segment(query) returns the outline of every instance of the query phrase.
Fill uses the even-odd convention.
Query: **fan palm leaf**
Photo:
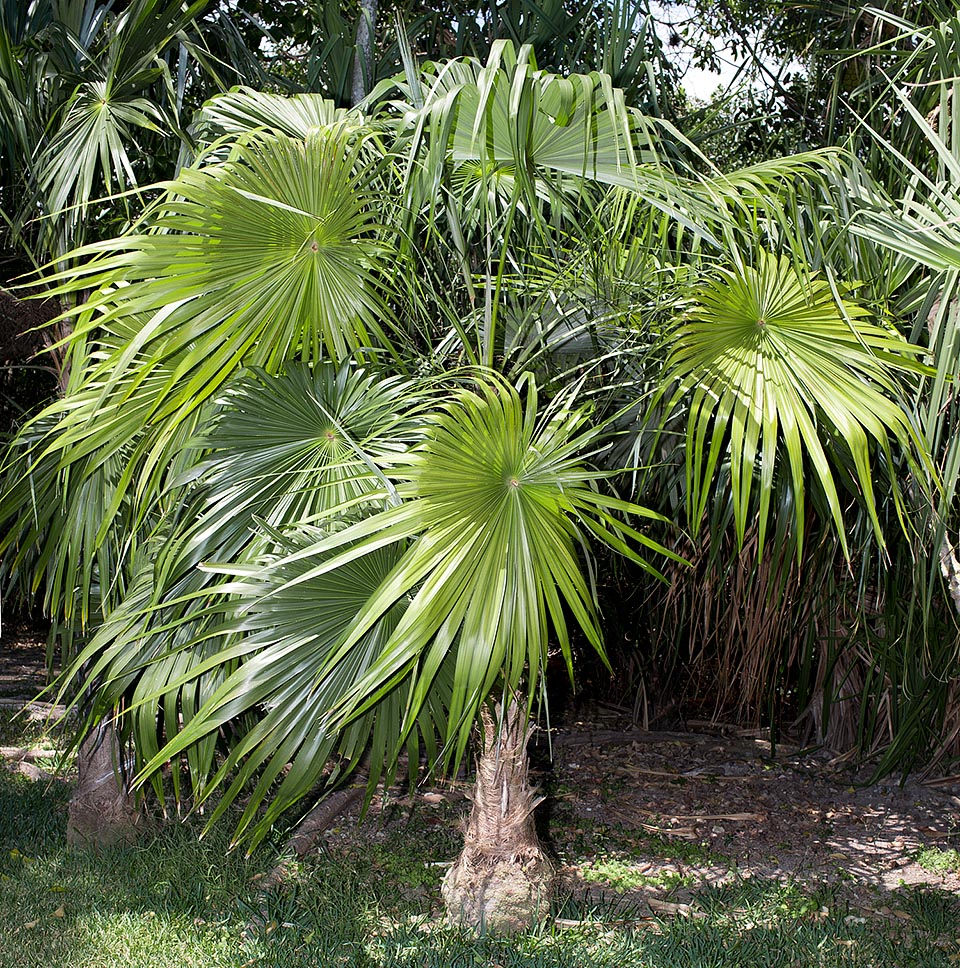
[[[867,319],[864,310],[848,300],[838,301],[828,281],[803,278],[787,259],[762,253],[757,265],[718,270],[701,288],[696,303],[673,337],[661,397],[671,392],[670,407],[685,405],[688,517],[696,529],[712,496],[719,463],[728,462],[736,533],[742,544],[755,486],[759,494],[759,534],[762,547],[770,512],[776,465],[785,457],[792,485],[798,554],[803,544],[806,486],[811,479],[823,495],[838,536],[847,548],[842,504],[829,451],[839,452],[850,464],[850,472],[878,539],[883,540],[874,491],[871,448],[880,450],[897,507],[902,508],[890,452],[893,441],[920,465],[924,448],[903,407],[897,401],[901,391],[895,374],[919,369],[915,359],[925,351]]]
[[[11,173],[17,180],[15,197],[3,201],[7,215],[29,249],[26,223],[42,215],[44,220],[35,230],[48,257],[59,259],[91,233],[87,229],[122,211],[129,216],[125,194],[156,178],[156,147],[173,141],[172,158],[182,134],[183,84],[175,84],[167,61],[171,48],[200,55],[197,45],[188,43],[188,34],[195,30],[194,20],[208,5],[209,0],[135,0],[116,13],[110,4],[39,2],[28,5],[23,18],[11,18],[5,10],[0,23],[0,103],[6,101],[12,123],[4,126]],[[109,206],[99,206],[107,195],[114,196]]]
[[[78,315],[70,346],[73,368],[70,395],[50,409],[59,417],[55,427],[20,454],[7,479],[28,473],[36,460],[56,460],[64,472],[79,461],[87,462],[86,474],[123,451],[126,465],[113,493],[100,503],[101,522],[92,529],[98,543],[106,540],[119,506],[135,492],[140,509],[153,505],[164,486],[164,475],[181,462],[185,435],[192,434],[200,410],[234,373],[248,365],[276,373],[291,359],[344,358],[380,337],[387,342],[380,320],[388,315],[380,295],[387,284],[381,274],[389,249],[365,190],[369,172],[355,168],[360,147],[349,134],[336,127],[317,132],[305,143],[274,135],[248,143],[230,161],[182,173],[154,210],[150,230],[89,247],[87,265],[61,287],[61,293],[92,285],[96,291]],[[91,503],[82,517],[97,513]]]
[[[102,326],[117,314],[148,313],[152,318],[137,344],[165,354],[188,344],[195,348],[184,367],[210,361],[186,382],[191,390],[207,385],[219,386],[240,359],[276,371],[279,361],[291,356],[343,358],[376,338],[387,341],[379,320],[387,315],[380,292],[387,282],[376,274],[389,256],[389,243],[369,203],[370,166],[358,164],[364,141],[336,126],[316,131],[305,142],[280,136],[264,135],[236,148],[230,161],[197,169],[185,169],[150,213],[150,230],[93,245],[77,254],[89,258],[85,266],[63,278],[98,290],[91,303],[102,312],[87,325]],[[107,364],[113,373],[125,371],[119,360]],[[120,295],[114,287],[121,281],[125,288]]]
[[[277,379],[262,372],[240,376],[218,397],[213,412],[208,407],[197,431],[179,438],[184,457],[157,484],[156,511],[140,530],[151,551],[132,572],[149,572],[149,597],[112,603],[121,607],[78,660],[68,679],[119,641],[122,646],[106,660],[121,678],[141,663],[134,655],[128,667],[121,658],[124,647],[150,640],[148,655],[153,659],[167,651],[167,628],[155,635],[150,624],[177,621],[186,637],[197,639],[224,607],[216,598],[210,574],[197,568],[207,560],[250,560],[268,551],[271,539],[263,537],[262,528],[282,531],[305,523],[337,505],[361,503],[365,494],[383,488],[380,468],[420,437],[417,402],[405,380],[380,378],[349,363],[337,367],[325,362],[313,368],[294,364]],[[30,523],[36,518],[37,510],[23,516]],[[30,536],[45,534],[39,524]],[[79,560],[97,559],[90,553]]]
[[[642,552],[670,554],[630,522],[656,516],[637,505],[603,493],[588,460],[602,447],[602,432],[569,393],[542,412],[535,383],[526,378],[519,389],[496,377],[476,378],[434,400],[429,412],[399,384],[373,385],[364,373],[325,366],[322,376],[295,369],[288,375],[240,383],[223,397],[224,410],[205,441],[211,456],[197,466],[197,497],[185,506],[181,540],[157,537],[166,550],[80,655],[70,673],[96,685],[94,718],[121,702],[136,741],[142,780],[158,778],[163,765],[185,754],[200,798],[222,791],[214,820],[244,791],[252,791],[237,833],[258,842],[283,810],[310,793],[334,763],[330,783],[368,757],[371,789],[385,769],[391,776],[405,744],[415,765],[422,744],[430,762],[459,760],[480,706],[495,687],[539,690],[551,629],[570,665],[569,614],[602,656],[602,639],[592,579],[581,563],[588,542],[598,539],[657,574]],[[212,744],[223,729],[231,732],[230,752],[216,770]],[[332,391],[329,408],[304,390],[305,381]],[[162,575],[183,576],[160,592],[148,589]],[[232,561],[209,561],[200,548],[232,554]],[[343,449],[330,440],[331,432],[355,442]],[[419,431],[426,436],[410,450],[402,445]],[[158,744],[157,707],[167,743]]]
[[[286,104],[240,91],[209,104],[198,129],[201,151],[127,236],[83,248],[81,267],[56,277],[63,293],[92,289],[93,297],[75,317],[71,390],[29,458],[50,462],[48,493],[73,472],[88,478],[110,467],[112,492],[84,516],[87,561],[103,546],[124,547],[123,594],[105,606],[105,621],[70,673],[94,688],[93,719],[125,703],[146,779],[185,754],[201,795],[225,789],[227,802],[254,786],[242,826],[255,839],[263,834],[257,806],[281,790],[268,818],[307,793],[331,757],[346,771],[368,750],[390,772],[404,744],[425,741],[446,766],[460,760],[481,705],[494,694],[525,688],[531,705],[542,695],[548,644],[555,641],[572,671],[571,623],[601,656],[604,648],[589,546],[603,544],[656,577],[652,554],[677,559],[645,531],[654,513],[611,492],[606,416],[586,407],[574,386],[545,404],[527,367],[552,342],[572,349],[580,331],[631,311],[572,266],[564,294],[530,279],[530,260],[550,261],[554,280],[573,239],[608,205],[623,213],[624,247],[608,256],[632,291],[692,307],[678,332],[661,401],[688,412],[690,518],[701,515],[727,454],[741,537],[757,474],[764,518],[778,459],[801,485],[809,463],[842,529],[842,507],[830,463],[842,449],[872,503],[869,457],[915,443],[907,421],[888,400],[912,349],[779,259],[757,256],[757,266],[719,271],[684,302],[682,285],[747,236],[743,222],[791,177],[842,164],[835,155],[811,155],[707,180],[680,162],[688,147],[667,125],[646,123],[601,74],[560,78],[537,71],[529,51],[498,45],[487,64],[456,62],[391,85],[401,95],[370,122],[311,97]],[[332,364],[401,358],[392,328],[415,313],[430,318],[423,372],[456,355],[497,365],[515,348],[517,384],[491,374],[435,382],[429,406],[392,397],[401,384],[342,376]],[[546,318],[542,340],[523,339],[520,322],[550,300],[564,322]],[[212,756],[216,736],[229,729],[237,740],[221,770]],[[766,208],[770,237],[789,221],[776,198]],[[65,598],[86,573],[72,564],[59,594]],[[407,289],[403,271],[442,260]],[[506,338],[496,319],[502,305],[517,322]],[[29,467],[18,462],[18,488],[29,486]],[[663,269],[670,281],[641,284]]]
[[[291,365],[279,378],[260,372],[239,377],[217,398],[217,410],[183,446],[195,455],[167,480],[169,493],[161,496],[167,510],[141,544],[122,598],[107,610],[103,623],[73,662],[60,685],[61,697],[83,680],[93,691],[85,710],[93,720],[124,707],[123,728],[132,737],[139,762],[148,760],[158,751],[158,722],[169,741],[184,742],[194,789],[202,790],[210,777],[219,719],[212,727],[206,713],[193,725],[199,711],[229,676],[250,683],[258,667],[245,664],[266,648],[266,625],[254,636],[248,611],[254,586],[266,595],[280,547],[291,554],[312,519],[336,506],[365,504],[365,495],[383,490],[383,471],[422,433],[418,414],[421,404],[407,381],[381,378],[352,364]],[[373,562],[311,588],[313,611],[308,613],[303,589],[279,603],[294,608],[287,627],[275,616],[270,627],[282,657],[301,639],[310,613],[314,621],[312,639],[329,640],[329,624],[339,620],[344,581],[358,597]],[[362,746],[348,755],[355,762],[370,736],[359,728],[332,736],[309,781],[312,785],[334,750],[349,740]],[[234,709],[235,730],[257,723],[263,693],[251,686],[246,718]],[[201,565],[210,560],[235,562],[241,577],[228,580]],[[309,663],[299,654],[298,673],[309,693]],[[244,752],[245,778],[264,763]],[[174,794],[179,796],[180,776],[174,771]]]
[[[587,461],[600,446],[602,427],[591,426],[589,412],[574,405],[573,394],[565,394],[543,413],[538,410],[538,396],[533,379],[521,380],[524,392],[493,377],[454,391],[450,400],[429,418],[427,440],[388,472],[403,503],[377,512],[300,552],[296,557],[325,556],[305,577],[320,576],[380,547],[404,546],[404,554],[365,606],[344,645],[344,651],[398,601],[410,600],[400,621],[371,669],[356,681],[330,716],[344,726],[413,675],[402,737],[408,733],[428,698],[438,669],[455,653],[456,663],[449,712],[451,745],[447,755],[455,761],[462,754],[480,706],[498,683],[510,690],[525,684],[532,698],[539,691],[551,630],[573,672],[567,616],[571,615],[593,648],[604,654],[595,594],[579,556],[596,539],[628,557],[654,576],[660,574],[637,549],[677,558],[627,521],[631,517],[656,518],[645,508],[603,493],[596,483],[609,475],[591,469]]]
[[[317,557],[297,557],[302,548],[316,543],[318,532],[308,530],[273,539],[274,553],[247,566],[218,566],[216,570],[227,572],[236,616],[214,629],[218,648],[198,663],[193,651],[177,679],[154,681],[148,665],[136,697],[149,711],[159,695],[212,678],[216,689],[207,688],[199,707],[161,750],[153,742],[141,747],[146,777],[183,751],[193,754],[225,727],[233,734],[229,754],[212,776],[208,760],[198,760],[194,779],[207,780],[197,791],[203,798],[222,788],[223,794],[210,820],[214,823],[242,792],[253,792],[236,831],[238,837],[248,833],[256,844],[285,809],[314,791],[320,781],[334,783],[367,761],[371,791],[385,770],[392,778],[397,764],[396,736],[404,719],[408,688],[392,689],[345,728],[330,724],[329,711],[374,664],[404,611],[405,603],[400,600],[357,637],[351,634],[368,599],[397,562],[399,547],[380,548],[330,572],[316,574]],[[415,771],[422,739],[428,754],[435,758],[438,740],[445,732],[444,685],[452,673],[448,663],[416,720],[410,764]],[[218,685],[216,677],[233,669]],[[146,722],[157,720],[151,710]]]
[[[182,476],[191,490],[171,518],[173,535],[156,560],[157,601],[180,583],[198,580],[197,566],[208,560],[233,560],[247,548],[261,525],[280,530],[313,522],[333,508],[362,505],[373,492],[380,494],[384,483],[383,471],[422,436],[418,414],[423,405],[412,382],[396,378],[385,378],[348,362],[338,367],[330,363],[292,365],[278,378],[259,370],[236,379],[219,398],[220,411],[189,444],[204,456]],[[178,490],[182,483],[174,479],[172,486]]]
[[[242,87],[213,97],[202,106],[195,116],[191,128],[193,135],[202,144],[210,144],[226,137],[236,139],[258,129],[268,130],[294,138],[306,139],[310,131],[348,121],[346,109],[336,107],[333,101],[315,94],[301,94],[290,97]],[[355,114],[356,122],[360,122],[360,116]]]
[[[72,221],[87,218],[90,204],[98,197],[101,179],[106,194],[135,185],[138,180],[127,148],[136,143],[136,129],[159,133],[166,120],[161,109],[145,97],[115,99],[109,81],[93,81],[86,84],[76,92],[54,137],[45,148],[38,162],[38,184],[51,213],[72,208],[66,217]]]

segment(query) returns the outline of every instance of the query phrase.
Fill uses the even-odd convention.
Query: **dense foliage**
[[[284,46],[264,46],[258,83],[200,100],[238,78],[213,51],[255,42],[256,6],[229,31],[225,9],[148,0],[84,7],[50,2],[0,7],[0,103],[5,117],[0,200],[13,239],[46,267],[44,282],[63,303],[62,396],[22,426],[5,451],[0,509],[4,596],[42,602],[65,649],[67,694],[82,704],[85,730],[115,715],[159,792],[163,765],[182,756],[194,796],[254,792],[240,829],[258,839],[285,807],[369,760],[371,783],[396,769],[403,749],[440,767],[458,762],[481,704],[525,690],[528,712],[548,698],[543,675],[553,646],[572,675],[579,646],[635,676],[626,687],[640,693],[655,679],[677,696],[708,681],[699,698],[775,726],[805,716],[815,741],[880,757],[881,769],[910,768],[957,754],[956,619],[947,591],[959,458],[951,382],[958,368],[956,197],[960,152],[954,118],[957,20],[917,27],[883,13],[879,54],[896,62],[846,143],[744,165],[732,151],[718,165],[696,142],[716,112],[683,117],[666,54],[641,6],[494,5],[463,14],[455,37],[438,29],[435,10],[403,11],[409,26],[380,32],[371,94],[348,110],[354,12],[324,7],[322,45],[291,7],[272,7],[272,36],[292,25]],[[625,623],[636,652],[601,635],[631,584],[643,586]],[[815,98],[847,120],[856,114],[836,84]],[[477,54],[452,60],[416,58],[416,44],[443,54]],[[836,125],[811,140],[839,142]]]

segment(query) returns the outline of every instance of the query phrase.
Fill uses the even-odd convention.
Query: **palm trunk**
[[[121,752],[116,730],[111,724],[101,724],[89,734],[81,744],[78,753],[78,784],[68,808],[67,840],[70,844],[97,848],[135,841],[142,816],[126,783],[122,767]]]
[[[960,566],[954,548],[949,539],[948,535],[945,530],[940,549],[940,561],[942,575],[946,581],[950,597],[956,611],[960,614]]]
[[[482,751],[478,764],[471,812],[466,825],[464,849],[443,880],[442,893],[451,922],[490,932],[513,932],[527,929],[548,916],[555,870],[539,843],[532,814],[542,799],[529,784],[527,746],[531,730],[521,707],[512,699],[505,709],[497,705],[498,724],[486,707],[481,714]]]
[[[374,74],[374,50],[378,0],[361,0],[359,18],[356,36],[356,45],[352,77],[352,104],[357,105],[369,91],[369,86]]]

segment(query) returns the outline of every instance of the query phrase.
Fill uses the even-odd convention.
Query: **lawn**
[[[954,892],[927,886],[878,894],[874,905],[852,904],[834,884],[810,884],[788,877],[739,876],[735,869],[714,883],[685,877],[643,874],[637,855],[653,859],[681,849],[676,842],[654,835],[627,838],[620,828],[575,821],[570,792],[565,790],[553,815],[553,846],[561,865],[581,871],[558,900],[555,920],[532,933],[511,939],[479,937],[446,928],[439,913],[438,886],[444,867],[457,851],[456,821],[463,800],[443,795],[394,797],[376,806],[359,832],[350,822],[333,829],[306,860],[288,864],[279,886],[262,888],[280,858],[281,837],[249,858],[229,848],[224,831],[200,839],[196,821],[168,821],[133,846],[94,853],[68,847],[64,838],[69,783],[58,779],[32,779],[9,770],[0,771],[0,911],[6,927],[0,934],[0,964],[5,968],[164,968],[238,966],[417,966],[635,966],[641,968],[687,968],[733,966],[897,966],[955,966],[960,958],[960,904]],[[714,867],[724,862],[723,855],[686,843],[681,850],[692,865],[701,851]],[[37,744],[36,734],[18,735],[6,723],[3,743]],[[947,850],[926,861],[949,866],[957,860]],[[642,901],[646,890],[661,899],[653,909]],[[36,760],[55,771],[55,756]]]

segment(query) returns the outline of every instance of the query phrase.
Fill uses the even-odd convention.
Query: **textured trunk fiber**
[[[71,844],[96,848],[131,842],[135,839],[142,816],[124,782],[121,767],[121,753],[116,733],[109,725],[100,725],[81,744],[78,754],[79,781],[68,809],[67,841]]]
[[[960,564],[956,556],[955,550],[949,539],[948,535],[944,533],[940,551],[941,572],[946,581],[951,599],[956,611],[960,614]]]
[[[451,922],[489,932],[509,933],[528,929],[548,916],[554,880],[554,867],[541,848],[534,826],[533,811],[542,800],[529,785],[527,747],[530,729],[518,704],[512,700],[505,711],[497,706],[498,725],[485,707],[482,713],[482,753],[479,760],[471,812],[466,825],[464,849],[443,880],[442,893]]]

